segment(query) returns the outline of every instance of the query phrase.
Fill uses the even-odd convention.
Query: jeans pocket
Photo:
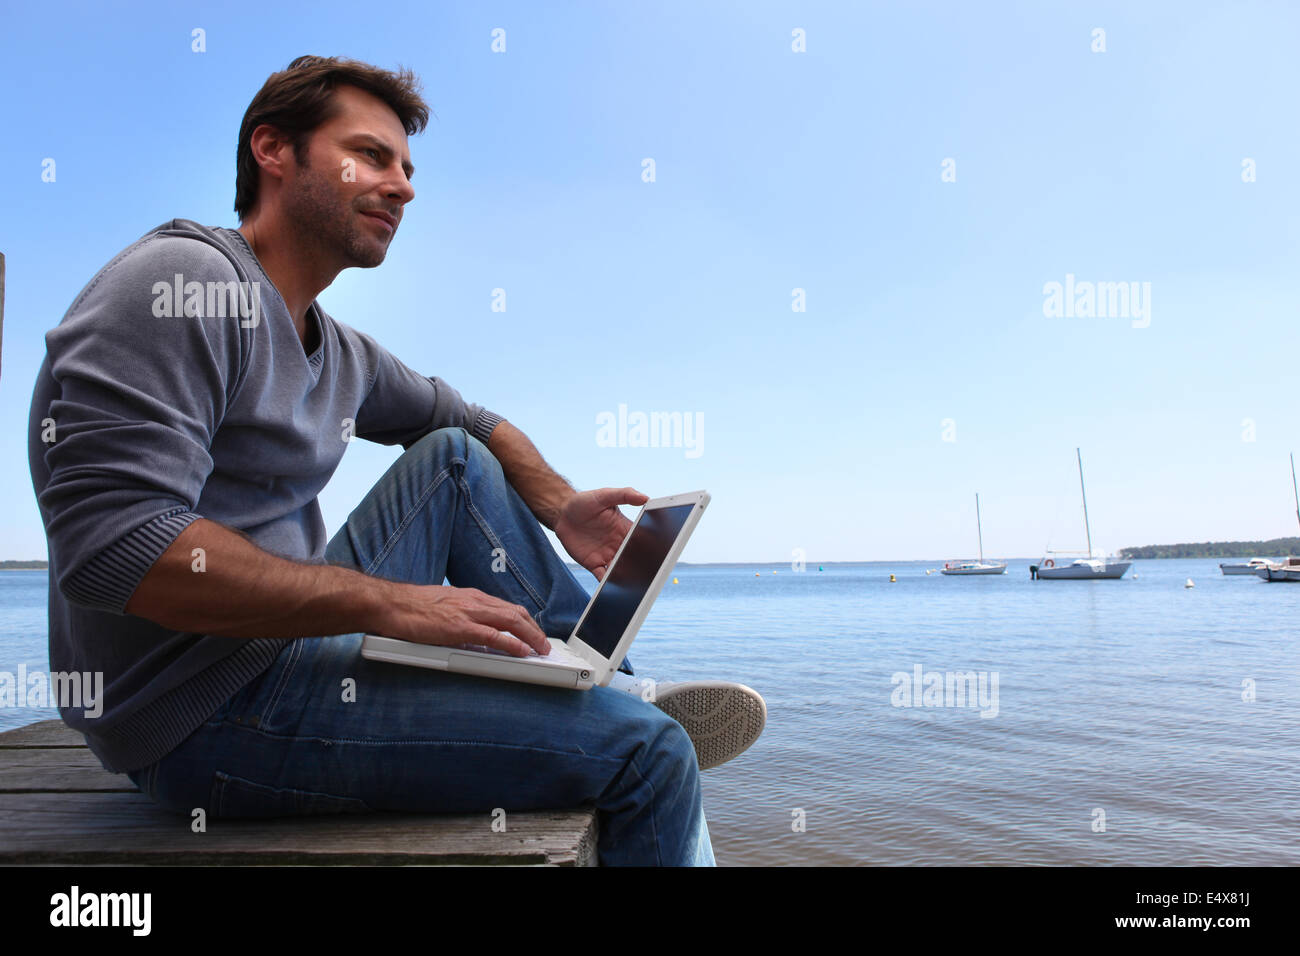
[[[214,816],[220,818],[298,816],[349,813],[369,813],[374,811],[363,800],[314,791],[273,787],[228,774],[218,770],[214,774],[209,806]]]
[[[288,642],[277,658],[276,662],[258,678],[254,685],[244,688],[248,693],[240,703],[241,709],[236,714],[261,729],[271,731],[288,729],[275,721],[278,714],[284,716],[292,727],[301,715],[300,696],[306,692],[299,681],[295,681],[295,674],[305,655],[316,655],[318,638],[297,638]]]

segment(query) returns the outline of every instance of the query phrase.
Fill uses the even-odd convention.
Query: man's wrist
[[[382,634],[386,633],[396,605],[401,601],[402,583],[373,576],[350,568],[332,567],[332,573],[325,576],[325,589],[332,593],[325,601],[337,608],[341,618],[348,622],[348,630]]]
[[[561,492],[556,503],[541,509],[535,513],[541,523],[553,532],[559,524],[560,517],[568,503],[578,492],[569,486],[565,492]]]
[[[556,528],[563,510],[577,492],[565,479],[548,466],[528,437],[507,421],[501,421],[492,432],[489,449],[500,463],[507,480],[525,502],[539,522],[552,531]]]

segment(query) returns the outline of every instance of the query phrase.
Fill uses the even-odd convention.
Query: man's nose
[[[404,205],[414,199],[415,192],[411,182],[402,175],[398,179],[386,194],[388,198],[396,203]]]

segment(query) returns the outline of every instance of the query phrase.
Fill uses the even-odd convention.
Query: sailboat
[[[1036,568],[1036,576],[1041,579],[1121,579],[1132,563],[1104,556],[1094,557],[1092,547],[1080,450],[1076,448],[1080,478],[1081,492],[1088,545],[1088,558],[1078,558],[1068,564],[1058,566],[1051,554],[1062,554],[1067,552],[1050,552]]]
[[[982,548],[982,523],[980,519],[979,496],[976,492],[977,528],[979,536],[979,559],[978,563],[966,562],[947,562],[940,572],[945,575],[975,575],[1004,574],[1007,567],[1006,563],[985,563]]]
[[[1277,563],[1269,562],[1258,568],[1255,573],[1264,580],[1270,582],[1300,582],[1300,558],[1294,557],[1288,557],[1283,562]],[[1300,489],[1297,489],[1294,456],[1292,452],[1291,457],[1291,464],[1293,479],[1293,491],[1295,495],[1297,510],[1297,517],[1300,521]]]
[[[1224,562],[1219,564],[1222,574],[1230,576],[1235,575],[1241,575],[1256,576],[1257,570],[1272,563],[1268,559],[1260,558],[1252,558],[1244,563],[1230,563]]]

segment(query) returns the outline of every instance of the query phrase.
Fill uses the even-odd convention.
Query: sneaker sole
[[[760,737],[766,721],[766,706],[763,698],[749,687],[732,683],[689,682],[666,689],[655,701],[655,705],[677,721],[687,731],[696,751],[699,768],[705,770],[721,765],[747,750]]]

